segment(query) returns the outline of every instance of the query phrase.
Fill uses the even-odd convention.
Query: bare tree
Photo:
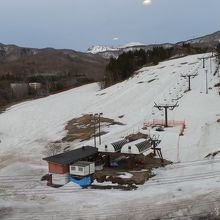
[[[45,151],[44,154],[48,156],[52,156],[57,154],[61,152],[61,145],[58,143],[50,143],[45,147]]]

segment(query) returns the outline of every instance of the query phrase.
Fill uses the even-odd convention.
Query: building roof
[[[139,143],[135,144],[138,149],[140,153],[144,152],[148,150],[152,147],[151,142],[149,139],[144,141],[143,141]]]
[[[98,152],[98,149],[94,147],[89,146],[85,146],[71,151],[66,152],[52,156],[44,158],[42,159],[49,162],[66,165],[70,165],[78,161],[88,157],[94,155]]]
[[[140,154],[143,153],[148,150],[152,147],[151,139],[150,138],[146,139],[141,138],[141,139],[136,140],[128,143],[124,146],[127,147],[134,148],[138,148],[137,149]]]
[[[121,149],[123,146],[124,145],[128,142],[127,141],[126,139],[123,139],[116,142],[110,144],[114,147],[114,148],[116,152],[121,150]]]

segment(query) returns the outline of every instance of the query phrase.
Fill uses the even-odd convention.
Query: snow
[[[99,45],[95,46],[96,45],[92,46],[89,48],[88,48],[87,52],[90,53],[95,54],[108,51],[116,51],[119,49],[107,46],[103,46]]]
[[[214,58],[212,60],[212,75],[210,63],[206,60],[206,67],[208,71],[208,86],[211,88],[206,95],[205,71],[202,67],[202,62],[199,58],[211,56],[209,54],[201,54],[165,61],[156,66],[141,68],[132,78],[101,91],[96,83],[90,84],[41,99],[25,102],[12,106],[4,113],[0,114],[0,207],[5,210],[6,219],[61,219],[115,219],[119,216],[123,219],[146,219],[146,214],[151,219],[163,217],[176,217],[180,215],[193,215],[208,212],[217,213],[216,209],[220,204],[218,199],[220,195],[220,158],[204,159],[207,154],[220,150],[220,125],[217,121],[220,117],[220,102],[219,89],[212,86],[219,81],[218,74],[213,76],[216,65]],[[134,191],[82,189],[72,184],[68,184],[63,187],[56,189],[48,187],[45,183],[40,181],[42,175],[47,174],[47,164],[43,161],[45,146],[50,142],[62,139],[66,135],[65,126],[68,121],[83,114],[94,113],[103,112],[105,117],[111,118],[124,124],[123,126],[118,125],[103,129],[109,132],[102,137],[103,142],[108,142],[120,139],[129,134],[140,131],[149,134],[158,134],[162,140],[160,144],[164,158],[173,161],[173,165],[154,170],[156,176]],[[174,99],[178,99],[179,106],[172,111],[168,111],[169,120],[186,121],[184,136],[179,136],[180,127],[166,128],[164,132],[158,132],[153,129],[142,130],[144,123],[155,119],[164,119],[164,113],[153,108],[154,103],[175,103]],[[192,91],[185,92],[189,83],[180,75],[198,72],[198,76],[191,80]],[[76,148],[84,144],[93,145],[93,139],[82,143],[78,142],[71,143],[71,148]],[[123,119],[118,117],[124,115]]]
[[[123,48],[121,49],[131,47],[142,46],[146,46],[146,44],[138,42],[131,42],[129,43],[118,47],[121,48]]]
[[[106,46],[98,45],[94,45],[88,48],[87,52],[90,53],[94,54],[101,53],[109,51],[118,51],[122,49],[126,49],[128,48],[132,49],[134,47],[141,46],[145,46],[145,44],[137,42],[132,42],[121,46],[115,47]]]
[[[113,183],[109,181],[105,181],[101,183],[100,183],[95,180],[94,181],[92,185],[101,186],[118,186],[118,184],[117,183]]]
[[[126,172],[120,172],[117,174],[121,174],[117,177],[119,177],[123,179],[128,179],[132,178],[133,174]]]

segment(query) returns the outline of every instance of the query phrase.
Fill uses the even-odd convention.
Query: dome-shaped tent
[[[105,143],[99,146],[98,147],[98,151],[101,152],[105,152],[109,153],[120,152],[122,147],[127,143],[127,140],[126,139],[122,139],[120,140],[119,140],[115,142]]]
[[[131,142],[128,143],[123,146],[121,150],[121,153],[130,154],[136,154],[149,153],[147,152],[151,153],[152,151],[151,146],[152,148],[151,141],[150,139],[138,139],[138,140]]]

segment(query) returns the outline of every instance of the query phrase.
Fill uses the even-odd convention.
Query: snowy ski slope
[[[119,216],[128,217],[132,219],[145,219],[148,206],[150,211],[149,218],[166,216],[171,213],[175,216],[185,212],[189,204],[194,205],[193,200],[202,197],[198,206],[190,209],[190,214],[200,213],[212,204],[217,204],[218,200],[214,199],[218,195],[220,176],[220,159],[203,159],[207,154],[220,150],[220,123],[216,123],[220,116],[220,99],[218,88],[212,87],[220,80],[217,74],[213,76],[216,65],[215,58],[207,59],[206,66],[208,73],[208,84],[210,88],[206,95],[205,71],[202,67],[202,62],[199,58],[211,56],[208,54],[200,54],[162,62],[157,66],[141,68],[134,77],[103,90],[95,83],[87,85],[41,99],[21,103],[10,108],[0,116],[0,205],[7,209],[12,207],[12,214],[11,219],[28,219],[32,216],[36,216],[36,219],[44,219],[49,216],[53,219],[77,219],[82,218],[95,219],[115,218]],[[108,190],[104,191],[94,190],[84,191],[70,184],[60,189],[50,189],[38,180],[47,170],[46,163],[41,160],[45,147],[49,142],[62,139],[66,133],[64,129],[67,122],[75,117],[79,117],[83,114],[103,112],[105,117],[112,118],[125,124],[124,126],[115,126],[104,129],[110,132],[102,137],[104,142],[115,140],[131,133],[140,131],[152,134],[157,132],[153,129],[149,130],[141,130],[145,122],[155,119],[164,119],[163,113],[153,108],[154,103],[175,103],[178,98],[179,107],[173,111],[169,111],[169,120],[185,120],[186,126],[183,137],[179,137],[179,127],[165,129],[165,131],[158,133],[162,141],[160,145],[165,158],[173,161],[175,164],[155,171],[157,175],[134,192],[123,192],[115,190]],[[190,92],[184,92],[188,86],[187,81],[181,75],[190,73],[199,73],[192,81]],[[72,147],[77,147],[83,144],[93,144],[93,140],[82,143],[73,142]],[[156,209],[157,207],[161,209],[160,214]],[[123,119],[118,117],[124,115]],[[216,211],[213,205],[213,212]],[[163,208],[166,203],[167,207]]]

